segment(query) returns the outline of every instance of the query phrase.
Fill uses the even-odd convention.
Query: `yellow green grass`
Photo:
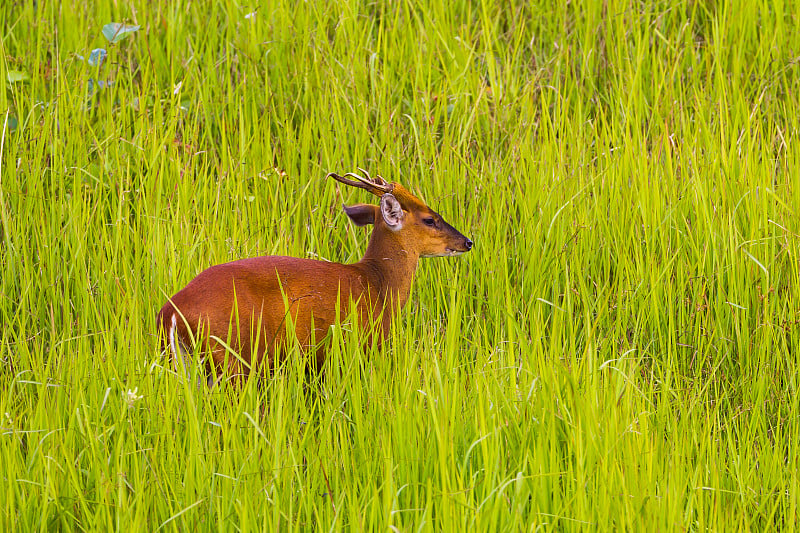
[[[800,137],[800,34],[796,10],[780,1],[627,3],[475,2],[270,2],[260,6],[229,2],[74,2],[3,2],[0,54],[2,145],[0,176],[0,529],[43,530],[487,530],[770,530],[798,522],[800,311]],[[368,233],[349,224],[340,204],[367,201],[366,194],[324,180],[325,173],[354,171],[357,165],[408,186],[476,243],[462,258],[422,260],[410,300],[384,351],[362,350],[358,332],[346,324],[333,330],[326,380],[308,381],[297,351],[272,380],[201,390],[172,370],[155,337],[155,315],[166,298],[211,264],[267,253],[352,262],[364,251]],[[111,21],[141,27],[112,44],[101,31]],[[108,53],[100,66],[88,64],[96,47]]]

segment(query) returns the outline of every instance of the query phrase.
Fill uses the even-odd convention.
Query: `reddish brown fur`
[[[187,347],[199,333],[204,338],[217,371],[226,370],[234,374],[248,374],[251,366],[264,370],[273,368],[275,353],[286,344],[287,317],[291,317],[295,334],[301,346],[314,352],[315,365],[320,368],[325,358],[325,344],[319,342],[325,337],[330,326],[346,317],[353,302],[363,330],[368,332],[373,324],[378,328],[376,341],[379,345],[388,333],[394,316],[407,302],[419,257],[427,255],[453,255],[470,250],[472,243],[398,183],[393,185],[393,193],[403,210],[402,228],[393,230],[384,220],[379,206],[361,204],[346,209],[353,220],[363,224],[363,217],[374,219],[374,228],[365,256],[356,264],[344,264],[280,256],[267,256],[240,260],[211,267],[202,272],[163,306],[158,315],[158,323],[167,346],[174,316],[176,316],[176,337]],[[240,355],[247,366],[231,355],[217,339],[222,340]],[[421,219],[435,217],[437,228],[427,227]]]

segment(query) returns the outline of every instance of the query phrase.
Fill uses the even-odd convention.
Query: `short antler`
[[[379,197],[386,193],[390,193],[394,190],[394,185],[387,182],[379,175],[374,178],[371,177],[367,171],[357,166],[359,171],[365,174],[366,178],[354,173],[346,173],[344,177],[332,172],[325,177],[332,177],[341,183],[366,190],[374,194]],[[349,177],[356,178],[353,180],[347,178]]]

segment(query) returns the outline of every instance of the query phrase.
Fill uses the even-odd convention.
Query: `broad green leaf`
[[[12,70],[7,71],[7,79],[9,83],[13,83],[20,82],[24,81],[28,79],[28,75],[23,72]]]
[[[118,42],[140,29],[140,25],[128,25],[121,23],[110,23],[103,26],[102,32],[108,41],[113,44]]]
[[[88,61],[89,65],[93,66],[100,67],[105,58],[106,58],[107,54],[106,50],[101,48],[97,48],[91,51]]]

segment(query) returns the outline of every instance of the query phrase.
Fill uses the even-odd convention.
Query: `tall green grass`
[[[548,2],[271,2],[257,7],[229,1],[163,2],[125,1],[96,5],[84,2],[4,2],[1,46],[0,291],[0,444],[2,529],[279,530],[534,530],[715,530],[789,528],[798,520],[800,289],[800,137],[800,34],[793,6],[779,2],[552,3]],[[340,203],[366,201],[365,194],[323,180],[327,171],[352,171],[357,165],[411,187],[477,244],[460,259],[422,260],[411,298],[384,352],[362,351],[358,332],[345,324],[333,330],[326,381],[308,383],[299,353],[269,381],[203,390],[172,371],[155,338],[155,314],[164,301],[206,266],[264,253],[353,262],[363,253],[368,233],[347,223]],[[111,45],[100,31],[110,21],[142,26],[137,32]],[[108,50],[101,67],[87,64],[94,48]]]

